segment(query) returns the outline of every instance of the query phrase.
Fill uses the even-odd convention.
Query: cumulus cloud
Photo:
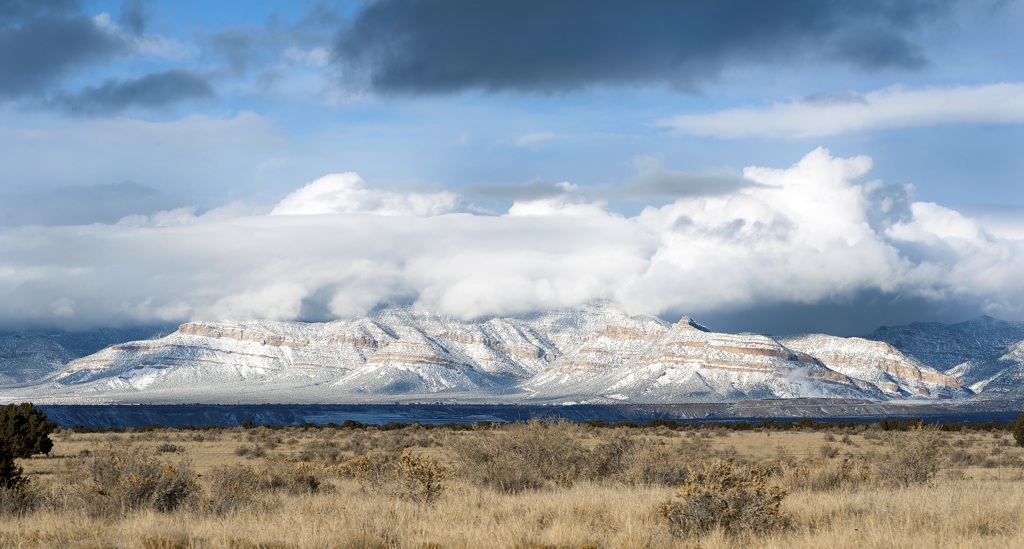
[[[1024,124],[1024,83],[1005,83],[937,88],[911,89],[897,86],[874,91],[862,95],[852,92],[818,94],[802,100],[778,104],[765,108],[736,108],[709,114],[686,115],[659,121],[657,125],[670,128],[684,134],[725,138],[760,137],[802,138],[891,129],[954,124]]]
[[[367,188],[365,181],[355,173],[325,175],[290,194],[277,204],[270,215],[300,215],[368,213],[391,216],[433,216],[454,211],[457,204],[457,196],[449,192],[427,193],[401,193]]]
[[[742,174],[750,184],[719,194],[686,196],[629,218],[568,193],[517,202],[503,215],[483,215],[459,210],[458,197],[447,193],[404,194],[372,188],[355,174],[335,174],[313,181],[279,202],[271,211],[240,207],[198,215],[188,209],[88,226],[28,226],[0,228],[0,326],[40,325],[74,327],[116,323],[253,318],[318,320],[362,314],[382,304],[402,303],[466,317],[517,313],[579,304],[595,299],[612,299],[633,310],[657,314],[713,316],[732,311],[831,307],[872,296],[876,303],[955,303],[1009,318],[1024,316],[1024,240],[994,235],[967,215],[939,205],[913,201],[909,189],[865,180],[873,164],[868,157],[838,158],[819,148],[788,168],[749,167]]]
[[[919,68],[928,62],[914,36],[921,27],[950,16],[954,2],[906,2],[894,0],[858,0],[823,2],[812,0],[706,2],[669,0],[626,2],[615,0],[530,0],[479,2],[475,0],[383,0],[367,4],[339,34],[333,56],[347,75],[359,74],[373,90],[386,93],[450,93],[473,89],[496,91],[560,92],[598,85],[662,84],[689,90],[718,77],[727,67],[760,64],[781,66],[804,62],[842,63],[866,70]]]

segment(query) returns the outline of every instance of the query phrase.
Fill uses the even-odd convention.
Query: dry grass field
[[[1006,430],[946,432],[930,428],[886,432],[877,425],[850,425],[824,429],[750,429],[600,426],[537,421],[525,424],[480,426],[464,430],[410,426],[403,428],[278,428],[158,429],[100,433],[55,432],[51,455],[19,461],[29,482],[19,493],[0,490],[0,547],[287,548],[370,547],[427,548],[550,548],[775,547],[788,549],[830,547],[1024,547],[1024,452]]]

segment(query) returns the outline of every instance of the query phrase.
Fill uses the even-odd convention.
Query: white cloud
[[[864,291],[934,300],[967,300],[996,314],[1024,315],[1024,240],[992,235],[970,217],[935,204],[911,202],[907,187],[885,188],[876,182],[861,182],[872,166],[868,157],[836,158],[818,148],[787,169],[750,167],[743,173],[751,184],[722,195],[688,197],[628,218],[596,205],[561,198],[516,203],[505,216],[457,212],[458,197],[449,193],[407,194],[372,189],[355,174],[337,174],[318,179],[281,201],[270,216],[266,210],[237,204],[200,215],[188,209],[123,220],[117,225],[0,228],[0,326],[17,326],[29,323],[72,326],[118,323],[240,318],[303,319],[309,310],[340,317],[361,314],[382,303],[408,303],[464,317],[511,313],[575,305],[594,299],[614,299],[634,310],[652,313],[681,312],[698,315],[770,304],[839,302]]]
[[[367,188],[366,184],[358,174],[349,172],[324,176],[293,192],[278,203],[271,212],[272,215],[302,215],[367,213],[394,216],[429,216],[449,213],[456,210],[457,196],[449,192],[425,193],[401,193]]]
[[[853,93],[821,95],[797,101],[776,104],[766,108],[736,108],[709,114],[687,115],[657,121],[658,126],[667,127],[684,134],[725,138],[766,137],[802,138],[891,129],[954,124],[1024,124],[1024,83],[999,83],[984,85],[913,89],[897,86],[874,91],[861,95]]]

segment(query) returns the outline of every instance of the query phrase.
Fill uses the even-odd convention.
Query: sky
[[[0,329],[71,329],[245,319],[321,321],[361,315],[383,306],[407,305],[468,319],[533,312],[603,300],[674,322],[685,314],[715,330],[783,334],[817,331],[849,336],[912,321],[955,322],[981,315],[1024,321],[1024,12],[1021,0],[722,0],[548,0],[206,1],[0,0]]]

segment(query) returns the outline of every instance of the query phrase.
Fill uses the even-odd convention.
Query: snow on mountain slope
[[[73,356],[52,337],[39,333],[0,333],[0,385],[16,385],[42,378],[60,369]]]
[[[752,398],[787,398],[809,396],[826,396],[863,398],[880,396],[879,392],[860,388],[854,381],[823,366],[812,357],[791,351],[770,338],[752,334],[716,334],[686,317],[669,329],[649,330],[638,334],[622,333],[619,348],[626,348],[615,361],[589,359],[595,354],[601,358],[602,353],[578,352],[567,356],[552,369],[537,376],[525,386],[536,398],[570,400],[592,398],[598,395],[606,399],[648,403],[675,402],[684,394],[687,400],[719,401]],[[613,333],[600,338],[602,349],[614,346],[602,340],[616,340]],[[579,351],[589,351],[585,343]]]
[[[57,332],[53,333],[33,332],[0,332],[0,386],[14,386],[36,382],[58,371],[72,359],[94,353],[114,343],[156,337],[171,331],[166,327],[138,327],[120,329],[114,328],[100,329],[82,332]]]
[[[971,388],[977,392],[990,396],[1000,396],[1018,398],[1024,397],[1024,340],[1012,345],[1007,353],[995,360],[988,363],[995,367],[988,369],[996,372],[989,377],[976,382]]]
[[[820,334],[798,336],[778,340],[787,347],[813,356],[830,369],[854,379],[869,383],[890,397],[934,397],[943,398],[964,397],[970,394],[955,379],[905,355],[887,343],[859,338],[844,338]]]
[[[969,321],[949,325],[938,323],[913,323],[905,326],[883,327],[868,335],[867,339],[888,343],[906,355],[953,377],[965,387],[969,387],[977,391],[984,391],[988,381],[997,376],[1013,363],[1000,360],[1015,345],[1024,340],[1024,322],[997,320],[986,315]]]
[[[971,395],[956,379],[976,379],[974,388],[998,395],[1016,394],[1024,383],[1024,342],[993,355],[981,353],[984,342],[1008,342],[1022,325],[986,319],[951,326],[922,324],[880,330],[875,334],[896,339],[922,356],[929,356],[929,342],[955,333],[974,338],[931,351],[951,363],[973,349],[985,362],[959,362],[946,375],[911,357],[895,345],[862,339],[816,335],[776,340],[762,335],[715,333],[686,317],[674,325],[652,316],[629,314],[604,301],[579,308],[471,321],[405,308],[382,309],[366,317],[325,323],[270,322],[189,322],[163,338],[116,344],[58,368],[65,355],[41,342],[36,356],[53,356],[50,367],[27,373],[47,377],[13,384],[19,395],[61,402],[84,400],[184,402],[356,402],[418,399],[474,402],[610,402],[659,403],[729,401],[770,398],[829,397],[881,400],[959,398]],[[0,359],[22,352],[0,346]]]

